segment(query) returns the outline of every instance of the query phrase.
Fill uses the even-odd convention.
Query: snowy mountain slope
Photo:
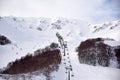
[[[93,34],[94,33],[95,33],[94,36],[96,36],[105,37],[106,39],[106,37],[114,39],[118,41],[120,41],[120,35],[119,37],[120,31],[120,20],[116,20],[118,21],[108,22],[100,25],[94,26]]]
[[[75,52],[75,48],[77,48],[80,43],[85,40],[89,38],[95,38],[100,37],[107,38],[111,38],[118,41],[112,44],[114,45],[116,43],[116,45],[120,45],[119,31],[120,29],[119,21],[111,22],[111,24],[106,27],[104,26],[100,26],[106,28],[98,30],[95,29],[99,29],[99,27],[95,28],[91,25],[85,22],[76,20],[70,20],[62,18],[55,19],[45,18],[25,18],[8,17],[4,17],[0,18],[0,34],[3,35],[7,36],[12,42],[13,43],[8,45],[2,46],[0,46],[0,68],[6,67],[5,66],[10,62],[21,58],[21,56],[25,56],[28,53],[32,53],[36,50],[40,48],[43,48],[49,44],[53,42],[58,42],[56,35],[56,32],[59,32],[67,43],[70,55],[71,63],[73,67],[73,72],[75,76],[70,80],[80,80],[78,79],[87,80],[118,80],[120,79],[119,74],[120,74],[120,70],[119,69],[103,67],[96,67],[83,64],[80,64],[78,59],[77,52]],[[53,72],[51,76],[52,76],[52,80],[66,80],[66,78],[67,74],[65,74],[64,63],[61,63],[60,68],[58,71],[59,72]],[[32,80],[36,80],[40,79],[41,80],[45,80],[45,76],[41,74],[37,75],[32,74],[31,78]],[[2,75],[0,78],[1,80],[5,80],[2,77],[6,76],[10,76],[11,77],[9,78],[14,80],[17,76],[18,80],[20,80],[24,78],[19,76],[21,75]],[[112,28],[112,25],[116,25],[117,23],[117,26],[112,29],[110,29],[110,25]],[[29,73],[24,75],[27,77],[25,78],[29,79],[27,76],[31,75]],[[107,44],[111,44],[113,42],[106,42]],[[40,30],[37,29],[39,28]],[[23,75],[25,74],[20,74]]]
[[[2,56],[0,61],[4,61],[4,63],[0,63],[0,67],[6,66],[8,62],[13,61],[17,58],[21,58],[19,57],[24,56],[29,52],[32,52],[39,48],[39,47],[42,48],[46,46],[50,43],[53,42],[54,42],[58,41],[54,39],[56,38],[52,38],[50,37],[55,37],[55,32],[48,30],[40,32],[40,31],[36,29],[32,29],[28,27],[31,26],[31,23],[28,24],[27,22],[22,23],[20,24],[21,23],[17,24],[19,23],[10,19],[12,18],[9,19],[11,20],[4,18],[0,21],[0,34],[7,36],[12,42],[12,44],[10,45],[2,46],[0,47],[1,49],[1,56]],[[23,25],[21,28],[21,24]],[[6,59],[7,57],[7,61]],[[10,52],[12,53],[9,53]]]
[[[65,39],[73,39],[71,38],[75,35],[78,36],[81,30],[81,32],[82,32],[81,28],[79,27],[81,27],[86,28],[84,27],[88,25],[86,23],[82,23],[82,22],[78,24],[76,21],[68,20],[61,19],[57,20],[50,21],[50,19],[42,18],[37,18],[39,19],[33,18],[22,18],[8,17],[4,17],[0,19],[0,34],[3,35],[7,36],[12,42],[12,45],[9,45],[4,48],[4,46],[1,47],[1,51],[2,51],[2,48],[5,51],[11,52],[13,54],[7,54],[7,52],[2,52],[0,53],[5,53],[0,56],[3,56],[1,61],[4,61],[5,58],[4,55],[5,54],[9,57],[7,61],[7,63],[4,62],[4,63],[0,65],[1,67],[6,66],[8,62],[15,60],[16,58],[20,58],[20,57],[25,55],[29,52],[31,52],[40,47],[42,48],[46,46],[47,46],[48,43],[55,42],[57,41],[56,34],[55,36],[56,32],[57,32],[61,33]],[[62,27],[63,28],[59,30],[57,29],[53,29],[54,26],[52,25],[53,23]],[[37,29],[38,27],[42,28],[42,31],[40,31]],[[11,55],[13,57],[11,58],[10,57]],[[11,59],[12,59],[13,60],[8,60]],[[64,22],[64,27],[63,25]],[[75,26],[76,28],[74,28]],[[77,32],[76,30],[77,29]],[[68,36],[70,37],[67,37]],[[42,42],[39,42],[40,41]],[[29,47],[30,46],[32,47]]]

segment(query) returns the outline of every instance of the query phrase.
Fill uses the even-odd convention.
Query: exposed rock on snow
[[[119,56],[120,58],[119,53],[120,55],[119,50],[120,48],[112,47],[104,43],[104,41],[107,39],[100,38],[96,38],[94,39],[89,39],[85,41],[84,41],[79,45],[78,50],[77,48],[80,63],[83,63],[96,66],[97,65],[106,66],[110,66],[114,67],[112,66],[114,61],[114,63],[115,63],[117,64],[113,66],[118,68],[118,67],[120,64]]]
[[[8,38],[2,35],[0,35],[0,45],[4,45],[12,43],[11,42]]]

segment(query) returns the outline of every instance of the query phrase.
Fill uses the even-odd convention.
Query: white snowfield
[[[71,80],[120,80],[120,69],[104,67],[96,66],[91,66],[84,64],[80,64],[78,59],[77,52],[75,51],[79,44],[83,41],[89,38],[98,38],[96,37],[109,38],[116,40],[114,41],[110,40],[105,42],[107,44],[114,46],[120,45],[120,21],[114,21],[112,22],[99,25],[92,25],[86,22],[81,21],[77,20],[68,19],[62,18],[53,19],[47,18],[23,18],[17,17],[19,18],[11,17],[4,17],[0,18],[0,34],[5,36],[12,41],[12,44],[9,44],[4,46],[0,46],[0,68],[2,68],[6,67],[9,62],[14,61],[17,59],[19,59],[29,53],[31,53],[31,54],[36,50],[40,48],[44,48],[44,47],[49,45],[53,42],[59,43],[58,42],[58,40],[56,36],[56,32],[58,32],[61,34],[65,41],[67,41],[69,51],[70,55],[71,63],[72,64],[74,77],[71,78]],[[52,80],[66,80],[67,75],[65,72],[64,64],[63,61],[60,65],[59,70],[52,73],[51,72]],[[24,80],[24,78],[22,77],[23,74],[18,75],[3,75],[9,77],[9,80],[20,80]],[[45,76],[41,74],[37,75],[33,74],[31,77],[32,80],[46,80]],[[24,73],[25,80],[30,80],[29,77],[30,73],[26,74],[25,75]],[[3,76],[1,73],[0,75],[0,80],[8,80],[2,77]],[[101,29],[98,28],[102,27],[101,28]],[[95,30],[98,29],[100,30]]]

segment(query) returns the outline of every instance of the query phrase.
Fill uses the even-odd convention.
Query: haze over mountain
[[[10,0],[12,1],[6,0],[0,0],[0,15],[3,16],[7,16],[12,15],[18,17],[48,17],[53,18],[60,17],[77,19],[81,19],[81,20],[93,23],[101,23],[113,21],[119,19],[120,19],[120,1],[118,0],[86,0],[49,0],[51,1],[47,0]]]

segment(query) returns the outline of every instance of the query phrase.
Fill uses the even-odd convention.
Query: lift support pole
[[[70,70],[68,70],[68,80],[70,80]]]

